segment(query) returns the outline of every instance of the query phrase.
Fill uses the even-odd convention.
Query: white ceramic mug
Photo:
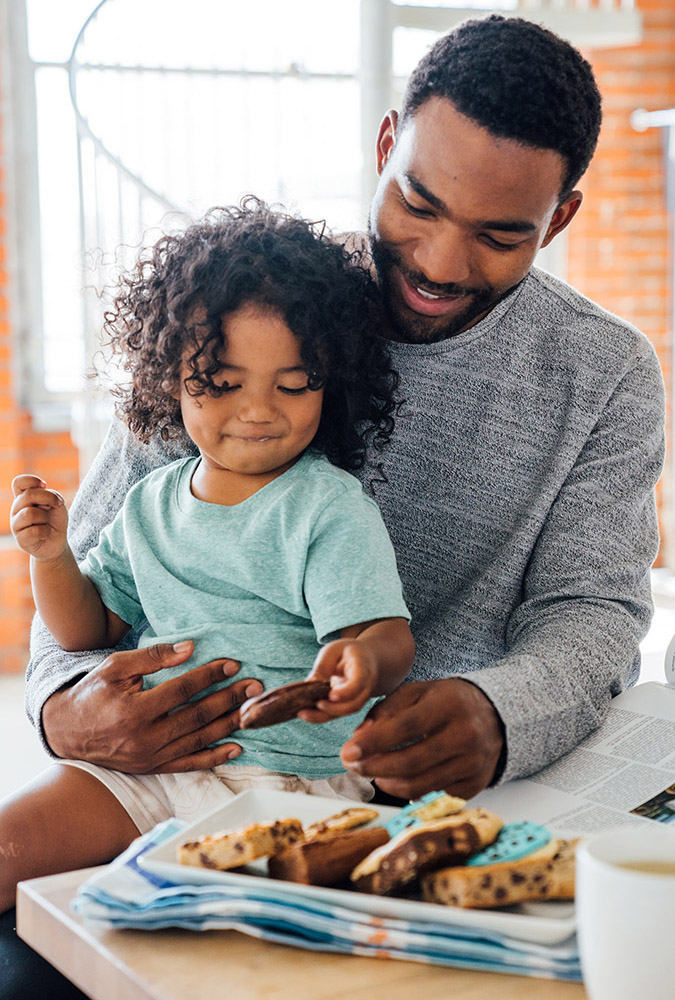
[[[675,993],[673,938],[675,931],[675,830],[654,823],[653,827],[630,828],[598,834],[581,844],[577,853],[576,907],[578,941],[584,981],[590,1000],[673,1000]]]

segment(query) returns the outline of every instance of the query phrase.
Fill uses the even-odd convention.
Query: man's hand
[[[341,752],[345,767],[363,776],[374,778],[378,787],[389,794],[407,799],[415,799],[432,790],[445,790],[468,799],[489,785],[493,779],[504,743],[502,723],[490,700],[474,684],[459,678],[405,684],[375,706]]]
[[[238,726],[238,707],[247,698],[262,692],[260,681],[244,679],[194,702],[189,701],[211,685],[236,674],[240,665],[229,659],[215,660],[148,690],[142,690],[143,675],[183,663],[193,652],[193,643],[180,643],[178,649],[166,644],[135,650],[116,652],[72,685],[53,694],[44,705],[42,719],[45,736],[53,752],[60,757],[79,759],[129,773],[182,772],[210,768],[240,754],[241,748],[234,742],[209,749],[209,744],[228,737]]]

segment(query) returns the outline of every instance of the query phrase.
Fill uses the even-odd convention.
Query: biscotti
[[[462,810],[452,815],[422,824],[406,828],[387,843],[370,854],[352,871],[351,880],[357,890],[379,894],[390,893],[411,882],[424,872],[442,865],[456,865],[462,863],[473,854],[494,840],[503,824],[499,817],[481,808]]]
[[[268,863],[269,874],[274,878],[315,886],[334,886],[348,879],[355,866],[366,856],[389,839],[387,832],[382,826],[362,829],[351,829],[299,843],[270,857]]]
[[[177,858],[181,864],[211,869],[226,870],[247,864],[259,858],[271,855],[304,839],[304,832],[300,820],[293,818],[275,821],[255,823],[237,830],[204,836],[195,841],[183,843],[177,848]]]
[[[419,799],[411,802],[401,808],[385,825],[392,838],[407,827],[427,822],[459,812],[467,805],[465,800],[441,791],[432,791]]]
[[[364,825],[379,817],[378,811],[366,806],[360,806],[351,807],[305,827],[305,840],[325,839],[332,837],[338,833]]]
[[[256,729],[274,725],[294,719],[301,710],[315,707],[318,702],[329,697],[330,685],[329,681],[302,681],[272,689],[246,701],[239,710],[240,729]]]
[[[575,888],[575,851],[577,842],[553,838],[549,843],[523,858],[484,865],[463,865],[459,867],[447,867],[425,874],[422,879],[422,890],[425,901],[466,908],[491,908],[529,901],[542,900],[573,899]]]

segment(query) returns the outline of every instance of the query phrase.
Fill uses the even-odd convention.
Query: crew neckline
[[[208,502],[194,496],[191,489],[192,478],[202,459],[200,455],[185,460],[183,467],[176,483],[176,502],[180,509],[185,511],[208,513],[212,511],[227,512],[234,512],[253,507],[267,501],[272,493],[285,488],[297,475],[297,470],[307,464],[313,457],[309,451],[305,451],[295,463],[283,473],[261,487],[248,497],[236,504],[227,505]]]

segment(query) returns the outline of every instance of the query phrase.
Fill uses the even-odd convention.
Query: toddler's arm
[[[408,623],[404,618],[388,618],[360,624],[341,629],[341,638],[328,644],[320,651],[307,680],[330,680],[331,688],[328,700],[319,702],[316,710],[305,710],[298,716],[308,722],[325,722],[332,718],[352,714],[362,708],[370,698],[391,693],[407,676],[412,666],[415,651],[414,642]]]
[[[44,622],[54,637],[65,650],[72,651],[102,648],[116,645],[129,629],[129,625],[104,606],[94,585],[80,570],[67,540],[68,513],[61,494],[47,488],[44,480],[34,475],[20,475],[13,480],[12,489],[15,498],[11,509],[10,524],[15,540],[21,549],[31,555],[31,579],[36,606]]]

